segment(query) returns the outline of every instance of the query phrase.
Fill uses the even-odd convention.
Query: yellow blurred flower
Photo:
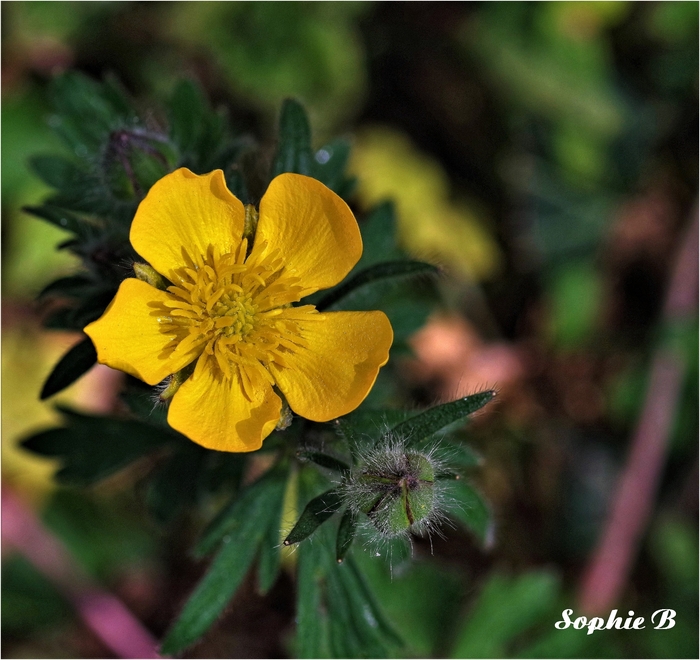
[[[351,161],[352,172],[359,176],[358,192],[364,204],[370,206],[391,198],[397,205],[400,240],[408,252],[421,259],[436,260],[456,273],[471,279],[481,280],[489,278],[500,266],[501,256],[496,242],[469,205],[450,198],[449,182],[444,171],[437,162],[418,151],[405,135],[387,128],[374,127],[360,133]]]
[[[134,248],[167,281],[165,291],[138,279],[125,279],[104,315],[84,329],[96,346],[99,361],[154,385],[186,368],[195,368],[174,394],[167,417],[171,426],[205,447],[225,451],[251,451],[257,449],[279,423],[283,404],[275,389],[281,390],[293,412],[315,421],[327,421],[352,411],[364,400],[376,379],[380,367],[386,364],[394,334],[386,316],[380,311],[319,313],[312,305],[294,306],[301,298],[341,282],[362,255],[362,241],[355,218],[343,200],[318,181],[297,174],[282,174],[273,180],[260,203],[259,218],[251,250],[246,229],[246,208],[227,188],[221,169],[199,177],[183,167],[155,183],[137,210],[129,237]]]

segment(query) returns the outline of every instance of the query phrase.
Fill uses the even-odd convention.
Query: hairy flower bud
[[[390,440],[367,453],[363,458],[363,462],[346,477],[339,490],[351,509],[358,515],[365,514],[369,522],[366,527],[385,540],[408,536],[410,532],[419,533],[434,531],[437,523],[444,517],[440,510],[442,489],[436,477],[445,468],[432,452],[419,451],[408,447],[402,441]]]

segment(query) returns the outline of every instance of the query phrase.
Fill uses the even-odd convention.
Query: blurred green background
[[[317,147],[336,134],[352,136],[357,212],[387,198],[396,202],[401,242],[411,254],[445,265],[440,312],[412,339],[413,354],[397,365],[406,405],[425,405],[496,385],[501,401],[477,420],[467,436],[485,460],[473,477],[494,508],[494,543],[486,550],[454,529],[431,545],[418,542],[415,561],[387,582],[379,570],[373,585],[415,657],[698,657],[698,314],[669,324],[661,315],[675,257],[697,213],[698,147],[698,3],[690,2],[455,3],[451,2],[2,2],[2,93],[3,481],[30,501],[87,571],[118,596],[160,638],[204,568],[187,557],[188,520],[166,532],[147,521],[138,493],[138,474],[128,474],[87,492],[54,489],[50,477],[55,466],[15,447],[25,434],[56,419],[52,407],[37,400],[41,385],[56,360],[77,337],[41,331],[35,296],[50,279],[77,267],[68,255],[55,251],[63,232],[21,212],[49,192],[27,168],[29,155],[58,151],[47,95],[47,83],[58,73],[72,68],[98,78],[112,74],[122,81],[152,123],[163,123],[158,107],[180,77],[194,78],[239,132],[249,132],[272,150],[275,120],[282,100],[292,95],[307,105]],[[597,539],[645,400],[652,356],[669,345],[682,363],[683,380],[658,495],[620,606],[646,617],[659,608],[675,608],[678,624],[670,631],[613,631],[591,635],[553,629],[564,608],[574,607],[584,568]],[[108,657],[49,583],[18,554],[3,554],[3,657]],[[292,581],[288,576],[264,599],[246,585],[222,621],[193,649],[194,657],[286,657],[293,628]],[[106,411],[117,383],[112,373],[98,368],[59,397],[92,411]]]

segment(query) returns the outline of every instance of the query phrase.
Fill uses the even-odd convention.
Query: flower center
[[[250,380],[252,371],[262,371],[272,383],[272,377],[265,367],[272,361],[284,367],[284,355],[306,345],[299,328],[299,320],[317,312],[313,306],[291,307],[310,291],[299,285],[299,278],[285,269],[285,265],[277,250],[264,255],[265,244],[257,245],[246,259],[247,242],[245,238],[236,252],[222,255],[211,245],[206,255],[195,260],[186,254],[187,265],[171,273],[172,286],[168,286],[169,300],[160,307],[158,320],[162,332],[173,337],[168,347],[180,352],[204,353],[214,358],[224,376],[229,379],[236,371],[244,383]]]

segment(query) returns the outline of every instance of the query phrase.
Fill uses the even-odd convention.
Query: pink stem
[[[156,651],[158,643],[118,598],[101,589],[81,569],[56,537],[44,527],[31,509],[7,487],[2,487],[2,540],[22,554],[61,591],[74,606],[87,627],[119,658],[134,658],[155,659],[160,657]]]
[[[597,614],[609,610],[620,598],[635,559],[639,543],[653,509],[655,496],[665,461],[668,442],[682,386],[685,369],[682,361],[669,348],[660,348],[654,357],[645,405],[634,436],[629,456],[622,473],[600,541],[592,556],[582,582],[579,598],[579,607],[586,614]],[[689,317],[697,307],[698,287],[698,224],[696,207],[694,218],[676,262],[664,309],[664,317],[668,321]]]

